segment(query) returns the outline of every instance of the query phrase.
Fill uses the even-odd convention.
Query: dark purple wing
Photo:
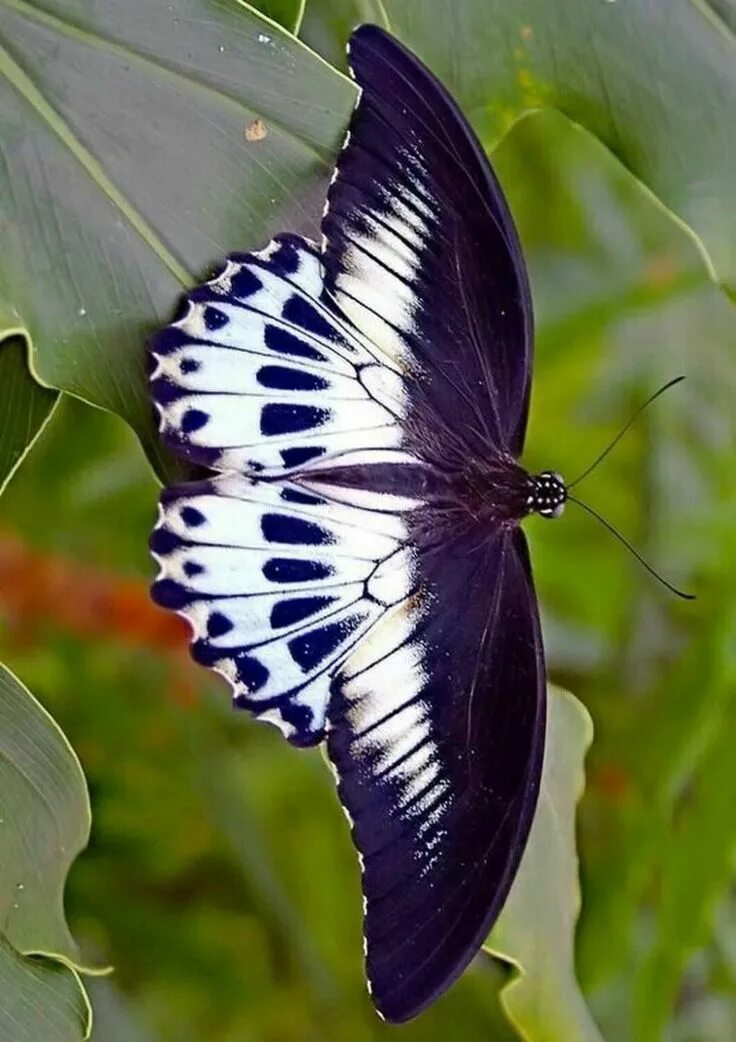
[[[482,533],[473,526],[436,550],[419,555],[417,575],[420,591],[385,618],[352,654],[334,680],[328,715],[328,753],[337,773],[340,797],[349,815],[363,867],[367,972],[375,1004],[386,1020],[403,1021],[419,1013],[455,980],[475,955],[501,909],[523,852],[538,793],[544,743],[545,713],[545,673],[537,612],[524,536],[519,529]]]
[[[422,379],[409,383],[408,392],[425,427],[428,410],[444,426],[455,425],[471,451],[492,448],[520,455],[525,431],[530,382],[532,343],[532,312],[528,282],[517,234],[500,188],[478,140],[454,101],[430,72],[398,42],[376,26],[363,26],[353,34],[349,48],[350,65],[361,92],[331,186],[322,226],[325,288],[342,310],[372,343]]]

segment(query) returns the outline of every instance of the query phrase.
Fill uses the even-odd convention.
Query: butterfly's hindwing
[[[171,489],[162,494],[159,520],[150,543],[161,570],[152,592],[157,602],[186,616],[193,630],[192,653],[196,660],[218,671],[231,682],[236,704],[276,723],[295,744],[313,744],[322,738],[331,677],[337,664],[392,604],[405,597],[413,581],[411,562],[406,546],[407,525],[403,516],[380,509],[380,497],[364,497],[364,507],[355,507],[308,491],[293,484],[274,484],[233,475]]]
[[[507,531],[488,539],[470,527],[437,550],[420,555],[417,566],[418,591],[388,613],[341,666],[335,678],[329,710],[328,753],[336,769],[340,796],[352,821],[353,837],[362,860],[367,969],[377,1007],[389,1021],[406,1020],[424,1008],[462,972],[484,939],[505,898],[519,862],[536,803],[544,744],[545,680],[540,633],[522,533]]]

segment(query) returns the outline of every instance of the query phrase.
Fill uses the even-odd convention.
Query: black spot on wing
[[[225,635],[233,629],[233,623],[224,613],[217,611],[213,611],[209,616],[207,620],[207,632],[209,637],[216,638]]]
[[[198,527],[205,523],[205,516],[197,509],[190,506],[183,506],[180,511],[180,518],[187,527]]]
[[[296,597],[278,602],[273,606],[270,617],[270,625],[275,629],[284,628],[295,624],[313,616],[334,602],[336,598],[328,596],[318,597]]]
[[[265,578],[272,582],[281,583],[303,582],[327,578],[333,574],[331,566],[323,562],[288,558],[271,558],[263,567],[263,573]]]
[[[293,275],[297,272],[300,266],[300,259],[298,250],[293,242],[285,237],[280,240],[279,248],[272,253],[268,263],[270,268],[275,271],[284,276]]]
[[[271,699],[253,699],[239,692],[234,699],[235,708],[246,710],[260,715],[266,710],[276,710],[282,719],[295,730],[288,737],[289,742],[298,747],[311,747],[322,741],[324,734],[323,729],[314,729],[314,713],[310,707],[296,702],[288,696],[281,696]]]
[[[197,639],[190,646],[190,654],[193,660],[200,665],[211,668],[217,666],[222,660],[226,653],[224,649],[211,644],[205,639]]]
[[[281,456],[284,467],[289,468],[300,466],[313,459],[317,458],[325,453],[325,447],[312,446],[310,447],[299,447],[281,450]]]
[[[332,542],[332,535],[318,524],[307,520],[289,515],[273,513],[265,513],[261,519],[261,529],[265,539],[269,542],[296,545],[323,545]]]
[[[170,325],[153,334],[149,339],[149,344],[151,351],[154,355],[164,356],[173,352],[184,346],[192,343],[192,337],[179,327]]]
[[[257,292],[262,288],[262,282],[252,270],[252,269],[244,265],[231,277],[231,292],[233,296],[243,301]]]
[[[280,708],[281,717],[296,730],[290,741],[294,744],[306,747],[316,744],[323,736],[323,732],[316,733],[312,730],[314,717],[312,710],[308,707],[292,701],[285,701]]]
[[[330,340],[342,342],[344,338],[335,328],[313,305],[300,295],[294,294],[286,301],[282,313],[285,320],[317,336]]]
[[[203,318],[206,329],[211,332],[215,332],[228,324],[229,320],[228,316],[223,312],[215,307],[211,306],[206,306],[203,312]]]
[[[153,583],[151,587],[151,596],[154,602],[164,608],[176,611],[184,610],[195,598],[186,587],[172,579],[164,578]]]
[[[281,499],[287,502],[306,505],[318,505],[325,502],[322,498],[313,494],[307,493],[295,488],[283,487],[280,493]]]
[[[165,377],[158,377],[150,381],[150,391],[154,401],[159,406],[166,406],[171,404],[191,393],[188,390],[183,388],[169,378]]]
[[[294,391],[317,391],[329,388],[329,382],[319,375],[285,366],[270,365],[261,367],[256,374],[256,379],[261,386],[272,389]]]
[[[294,638],[288,642],[288,647],[293,659],[305,673],[310,672],[337,649],[363,621],[364,615],[356,614],[345,619],[322,626]]]
[[[326,361],[325,355],[288,330],[272,324],[266,324],[264,331],[264,342],[267,348],[277,353],[289,355],[309,360]]]
[[[167,555],[184,545],[184,541],[174,533],[165,528],[155,528],[149,539],[149,548],[154,554],[163,555]]]
[[[265,686],[270,676],[268,669],[255,657],[239,652],[233,659],[238,680],[253,694]]]
[[[327,409],[298,404],[276,403],[269,403],[261,410],[260,429],[262,434],[267,437],[300,432],[322,426],[331,416],[331,412]]]
[[[204,427],[209,421],[209,414],[199,409],[191,408],[184,413],[181,420],[181,431],[185,434],[190,434]]]

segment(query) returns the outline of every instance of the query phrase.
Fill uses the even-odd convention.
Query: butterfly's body
[[[512,459],[490,455],[484,460],[473,461],[453,471],[451,463],[372,464],[324,467],[313,473],[307,468],[301,474],[291,475],[292,480],[308,484],[313,480],[324,486],[333,486],[335,491],[351,489],[358,496],[362,490],[368,496],[397,496],[413,500],[419,505],[412,520],[415,530],[443,534],[448,524],[454,526],[466,522],[493,530],[499,525],[514,525],[542,505],[538,490],[538,480]]]
[[[188,617],[193,630],[192,655],[230,680],[236,704],[273,723],[297,746],[325,741],[361,858],[368,974],[376,1007],[391,1021],[411,1018],[444,991],[474,956],[502,907],[523,851],[537,799],[544,745],[546,681],[541,636],[526,541],[518,523],[532,511],[556,517],[565,501],[564,483],[554,474],[531,475],[519,464],[529,404],[533,317],[527,278],[514,226],[484,153],[453,101],[417,59],[381,30],[363,26],[351,39],[350,61],[361,92],[328,194],[321,247],[293,235],[279,235],[260,253],[231,255],[218,275],[189,295],[182,315],[152,339],[152,388],[162,435],[172,449],[212,472],[205,480],[165,491],[151,545],[162,570],[152,592],[158,602]]]

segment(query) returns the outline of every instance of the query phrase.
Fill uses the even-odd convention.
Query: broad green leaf
[[[4,234],[0,259],[0,304],[13,311],[33,345],[33,368],[41,380],[124,416],[140,435],[161,472],[166,466],[153,433],[145,376],[145,336],[171,317],[180,292],[230,250],[256,248],[281,228],[314,232],[326,177],[354,99],[354,87],[298,41],[236,0],[172,0],[166,4],[140,0],[100,0],[92,6],[84,0],[0,0],[0,136],[4,145],[0,174],[0,221]],[[256,118],[262,121],[265,137],[248,141],[247,130]]]
[[[0,311],[0,491],[1,493],[42,430],[50,416],[58,397],[57,393],[41,386],[29,372],[26,357],[26,343],[22,337],[9,335],[3,331],[2,315]]]
[[[580,905],[575,832],[575,809],[584,787],[583,760],[592,739],[592,721],[581,703],[562,690],[550,686],[545,760],[538,807],[522,862],[502,915],[485,945],[487,951],[512,965],[515,973],[501,994],[501,1001],[521,1037],[532,1042],[602,1042],[601,1035],[587,1007],[575,978],[574,935]]]
[[[352,30],[361,23],[371,23],[387,26],[387,21],[381,0],[342,0],[338,3],[334,0],[306,0],[305,8],[299,32],[300,38],[335,67],[343,69],[347,68],[346,53],[346,44]]]
[[[253,0],[251,6],[265,16],[292,33],[298,33],[300,28],[304,12],[305,0]]]
[[[72,968],[47,959],[21,956],[0,933],[0,1037],[3,1042],[82,1042],[90,1036],[92,1015],[89,1003],[76,973]]]
[[[714,278],[736,294],[736,134],[736,40],[732,2],[722,0],[717,6],[706,0],[554,0],[465,0],[457,4],[440,0],[384,0],[391,29],[418,52],[457,97],[487,146],[492,146],[523,114],[545,107],[554,107],[598,137],[665,206],[685,222],[697,237]]]
[[[0,920],[6,941],[22,954],[43,953],[75,964],[79,957],[64,916],[63,894],[67,873],[77,854],[87,845],[90,826],[90,809],[84,777],[77,758],[57,725],[29,692],[5,667],[0,666]]]

